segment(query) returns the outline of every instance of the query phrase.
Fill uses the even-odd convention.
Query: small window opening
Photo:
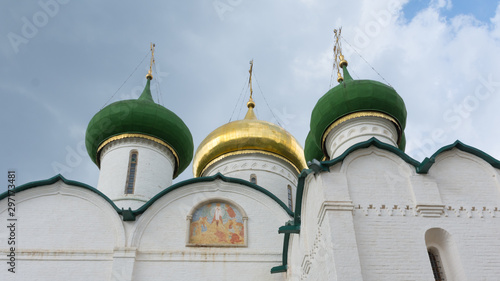
[[[428,253],[433,273],[434,277],[434,280],[439,281],[443,281],[445,280],[441,261],[438,254],[437,250],[433,249],[428,249]]]
[[[289,185],[287,186],[288,194],[288,207],[293,211],[292,191],[292,187]]]
[[[138,157],[138,153],[135,149],[130,152],[127,179],[125,189],[125,194],[133,194],[134,192],[136,174]]]
[[[255,174],[251,174],[250,177],[250,182],[254,184],[257,184],[257,176]]]

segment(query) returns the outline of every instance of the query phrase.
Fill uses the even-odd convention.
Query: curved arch
[[[435,165],[439,163],[439,162],[448,158],[456,156],[473,162],[479,166],[480,166],[486,171],[487,171],[493,175],[497,172],[494,167],[483,158],[473,153],[468,152],[455,147],[451,149],[446,151],[441,152],[440,154],[436,156],[435,162],[432,164]]]
[[[454,148],[456,148],[461,151],[472,154],[482,159],[488,163],[495,168],[500,169],[500,161],[499,161],[488,154],[478,149],[471,146],[466,145],[458,140],[457,139],[454,143],[443,147],[438,150],[429,158],[425,158],[419,166],[417,170],[418,173],[427,173],[431,167],[435,162],[436,158],[441,154]]]
[[[378,156],[383,157],[394,163],[398,168],[398,170],[402,172],[401,174],[405,174],[409,176],[415,175],[416,171],[410,168],[412,164],[408,162],[398,155],[393,153],[383,153],[386,149],[374,146],[379,149],[366,149],[360,150],[350,153],[349,157],[346,156],[340,168],[340,171],[345,174],[347,171],[351,163],[362,157],[367,156],[374,154]],[[411,164],[407,165],[404,164]]]
[[[393,153],[400,157],[402,160],[415,167],[417,174],[426,174],[435,162],[436,158],[442,153],[450,150],[456,148],[464,152],[472,154],[482,159],[495,168],[500,169],[500,161],[494,158],[488,154],[476,148],[464,144],[458,140],[451,144],[443,147],[436,151],[430,158],[426,158],[421,162],[414,159],[401,150],[391,145],[384,143],[373,137],[366,141],[358,143],[352,146],[339,156],[331,160],[320,162],[321,168],[326,169],[344,160],[348,155],[357,150],[373,146]],[[316,164],[312,162],[308,162],[308,166],[311,168]]]
[[[427,251],[431,250],[435,252],[439,253],[440,262],[442,263],[442,271],[448,280],[465,280],[467,279],[463,270],[463,267],[461,263],[460,256],[459,252],[452,235],[445,230],[441,228],[429,228],[425,233],[425,240]],[[430,265],[429,270],[433,269]]]
[[[193,178],[175,184],[163,190],[152,198],[142,206],[131,212],[135,215],[139,215],[143,213],[153,204],[162,197],[171,192],[175,190],[194,183],[207,182],[211,182],[217,180],[221,180],[225,182],[234,183],[240,184],[251,188],[260,192],[271,198],[273,200],[288,213],[289,216],[294,216],[294,212],[289,209],[286,204],[266,189],[260,186],[238,178],[233,178],[224,176],[220,172],[212,176]]]
[[[22,209],[31,214],[23,218],[23,222],[31,225],[32,236],[41,237],[51,237],[43,241],[56,246],[49,249],[94,249],[94,244],[100,244],[110,248],[124,247],[126,243],[126,233],[119,215],[116,211],[116,206],[112,206],[107,202],[108,198],[101,196],[96,192],[92,192],[91,187],[79,186],[69,184],[67,180],[61,180],[62,176],[59,175],[48,180],[35,182],[31,184],[21,186],[23,192],[16,195],[16,204],[26,204]],[[48,235],[48,233],[59,233],[67,234],[68,226],[75,232],[64,238],[58,236]],[[43,222],[49,220],[57,222],[49,228],[44,227]],[[8,204],[1,204],[0,213],[5,212]],[[78,241],[78,246],[73,245],[71,241]],[[36,249],[43,249],[37,243]],[[37,223],[43,223],[37,227]],[[89,227],[96,227],[95,230]],[[57,205],[57,209],[52,207]],[[27,233],[31,230],[26,229]],[[25,247],[30,248],[27,244]]]
[[[341,165],[339,173],[345,177],[346,183],[348,188],[347,193],[352,201],[357,205],[366,206],[373,203],[373,206],[405,206],[414,204],[414,192],[411,185],[411,178],[417,174],[412,167],[395,155],[372,146],[372,147],[357,151],[348,156]]]
[[[227,198],[221,197],[214,197],[204,200],[200,201],[200,202],[192,207],[187,216],[192,216],[193,214],[198,208],[210,203],[214,202],[218,202],[223,201],[230,203],[229,204],[234,206],[238,208],[238,211],[240,211],[243,217],[248,217],[244,209],[238,204],[233,200]]]
[[[404,161],[413,166],[418,170],[420,163],[416,160],[412,158],[405,153],[401,150],[391,145],[384,143],[380,141],[377,138],[373,137],[368,140],[363,142],[358,143],[352,146],[339,156],[333,159],[326,161],[321,162],[321,164],[327,166],[325,167],[330,167],[338,163],[343,161],[348,155],[357,150],[370,147],[372,145],[376,147],[393,153],[400,157]]]
[[[222,247],[244,247],[248,246],[248,216],[243,208],[233,200],[222,197],[212,197],[198,203],[191,209],[186,218],[186,246],[199,246]],[[205,242],[205,243],[198,241],[198,243],[192,241],[194,228],[193,224],[201,222],[193,222],[193,217],[197,211],[212,203],[216,204],[216,208],[222,204],[224,204],[231,209],[236,220],[238,220],[238,215],[241,215],[241,221],[243,229],[235,235],[233,233],[230,238],[234,237],[239,240],[234,244],[232,239],[227,241],[224,243],[215,243]],[[217,232],[221,229],[224,229],[223,225],[219,226],[219,221],[214,217],[211,223],[212,225],[215,220],[217,227]],[[229,214],[228,208],[225,211]],[[237,212],[233,212],[235,207]],[[219,208],[219,211],[225,210]],[[243,241],[239,239],[243,237]],[[239,224],[237,221],[235,225]],[[232,227],[234,232],[234,227]]]
[[[203,202],[207,202],[219,199],[230,202],[238,201],[237,206],[244,210],[243,216],[249,216],[249,204],[261,204],[273,212],[273,220],[278,220],[278,224],[291,218],[289,212],[280,205],[276,205],[275,201],[271,198],[257,189],[242,186],[238,187],[234,182],[216,181],[200,181],[196,178],[196,182],[171,191],[161,196],[138,217],[132,234],[129,238],[129,245],[140,248],[144,238],[147,233],[150,226],[154,225],[154,221],[166,219],[161,213],[174,217],[178,226],[182,226],[183,231],[179,243],[186,243],[186,232],[184,229],[187,224],[188,219],[187,215],[193,213],[194,206],[199,206]],[[249,198],[244,202],[236,198]]]
[[[42,186],[50,185],[60,181],[68,185],[83,188],[89,190],[94,193],[100,196],[111,205],[111,206],[118,214],[122,214],[122,210],[119,209],[110,198],[95,188],[87,184],[76,181],[65,179],[61,174],[57,174],[57,175],[49,179],[30,182],[19,186],[15,188],[15,193],[17,193],[34,188]],[[4,199],[9,195],[7,191],[0,195],[0,200]]]

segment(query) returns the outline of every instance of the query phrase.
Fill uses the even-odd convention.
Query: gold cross
[[[249,76],[249,80],[248,84],[249,82],[250,92],[250,99],[252,99],[253,92],[252,85],[252,79],[253,63],[253,58],[250,62]]]
[[[150,67],[147,75],[146,76],[147,79],[152,80],[153,77],[152,72],[152,67],[155,62],[154,57],[154,51],[155,45],[154,43],[150,43],[151,56]]]

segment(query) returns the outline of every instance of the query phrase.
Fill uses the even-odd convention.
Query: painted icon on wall
[[[211,202],[200,207],[193,213],[190,225],[189,245],[212,245],[216,246],[229,245],[245,245],[245,227],[242,215],[237,208],[227,203],[221,202]]]

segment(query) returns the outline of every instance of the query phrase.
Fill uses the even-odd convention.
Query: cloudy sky
[[[419,161],[458,139],[500,159],[500,114],[500,1],[483,0],[463,1],[393,0],[389,1],[285,0],[265,1],[245,0],[139,1],[104,1],[42,0],[37,1],[2,1],[0,9],[0,92],[2,99],[0,126],[1,172],[16,169],[19,184],[49,178],[61,172],[67,178],[97,186],[98,170],[85,152],[84,139],[87,125],[93,115],[110,102],[137,97],[143,88],[149,62],[149,43],[156,43],[156,65],[153,91],[154,99],[182,118],[192,132],[195,148],[211,131],[230,120],[241,119],[245,112],[249,60],[254,59],[254,96],[257,116],[261,119],[279,123],[303,144],[309,129],[310,114],[318,99],[337,83],[332,78],[333,29],[342,25],[343,47],[353,78],[373,79],[392,85],[405,100],[408,112],[406,152]],[[190,166],[176,181],[192,178]],[[6,184],[1,184],[0,190],[6,190]]]

